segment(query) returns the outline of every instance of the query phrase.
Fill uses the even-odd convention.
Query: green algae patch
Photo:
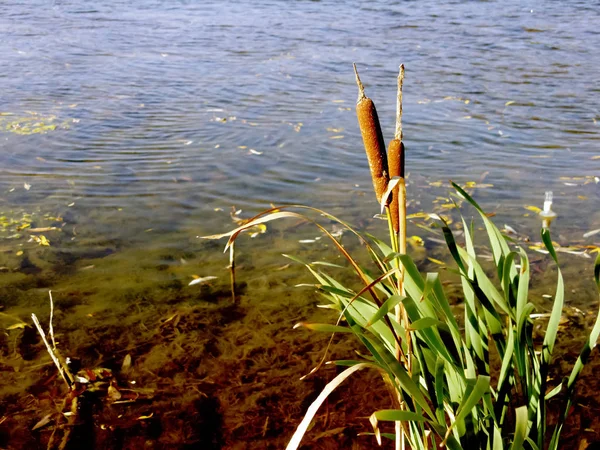
[[[0,132],[11,133],[21,135],[44,134],[60,129],[69,129],[73,119],[65,118],[60,118],[55,114],[46,115],[31,111],[27,111],[22,115],[18,115],[8,112],[0,112]]]

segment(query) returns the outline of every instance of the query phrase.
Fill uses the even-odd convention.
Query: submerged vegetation
[[[364,346],[354,359],[328,360],[329,345],[325,350],[322,361],[312,370],[311,375],[324,364],[334,364],[340,368],[337,376],[325,386],[311,405],[288,445],[288,449],[298,448],[318,410],[330,394],[350,376],[361,369],[371,369],[379,373],[392,394],[391,408],[375,411],[370,418],[374,436],[380,444],[383,436],[395,440],[397,448],[423,449],[441,447],[456,449],[558,449],[562,430],[573,402],[576,382],[600,334],[600,314],[596,319],[569,376],[561,382],[553,382],[549,376],[565,301],[565,287],[546,215],[541,234],[543,249],[556,265],[556,291],[546,327],[540,327],[536,307],[529,299],[530,263],[526,252],[498,229],[473,198],[459,185],[452,183],[454,192],[449,211],[471,205],[482,219],[494,268],[481,260],[480,244],[474,223],[461,215],[452,231],[448,219],[436,214],[429,215],[442,232],[449,252],[456,265],[452,270],[460,279],[463,310],[460,314],[451,302],[438,273],[421,274],[406,250],[406,207],[404,194],[404,166],[388,163],[388,159],[403,161],[404,149],[401,123],[403,67],[400,74],[396,133],[387,158],[375,106],[366,96],[357,74],[359,89],[357,113],[378,202],[385,211],[390,231],[389,244],[373,236],[362,234],[343,221],[324,211],[304,206],[285,206],[269,209],[228,233],[207,238],[229,237],[225,250],[230,249],[242,232],[277,219],[292,218],[305,220],[315,225],[344,257],[360,283],[358,289],[339,280],[341,266],[327,262],[305,262],[295,257],[287,256],[304,265],[318,282],[313,286],[327,301],[322,307],[334,310],[338,318],[335,324],[300,322],[298,326],[331,334],[352,335]],[[321,224],[322,219],[333,222],[358,237],[373,263],[367,267]],[[600,291],[600,258],[599,254],[593,267],[596,284]],[[549,414],[549,402],[560,398],[560,406],[553,402],[554,414]],[[454,237],[458,229],[464,240],[461,245]],[[394,422],[396,427],[388,428],[385,422]]]
[[[0,132],[7,132],[22,135],[43,134],[60,129],[70,129],[71,123],[77,119],[65,119],[61,120],[55,115],[42,115],[36,112],[28,111],[23,115],[19,116],[9,112],[0,112]]]

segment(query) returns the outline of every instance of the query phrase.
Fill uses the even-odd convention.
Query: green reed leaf
[[[366,326],[367,328],[379,321],[385,316],[394,310],[395,306],[402,302],[405,297],[398,295],[392,295],[385,301],[381,307],[375,313],[372,317],[367,323]]]
[[[522,450],[525,439],[527,435],[528,423],[527,406],[522,406],[515,409],[515,431],[512,444],[510,448],[512,450]]]

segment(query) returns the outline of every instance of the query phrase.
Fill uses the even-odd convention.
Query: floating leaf
[[[600,233],[600,229],[596,229],[585,233],[583,236],[585,238],[587,238],[599,233]]]
[[[419,246],[423,246],[424,244],[424,242],[422,238],[418,236],[414,235],[409,238],[411,243],[414,245]]]
[[[108,388],[108,396],[110,400],[115,401],[119,400],[122,398],[122,394],[111,384]]]
[[[123,364],[122,362],[121,372],[124,373],[128,372],[131,367],[132,363],[132,359],[130,354],[127,354],[124,359]]]
[[[216,276],[208,276],[204,277],[200,277],[196,278],[189,283],[188,286],[191,286],[204,283],[208,281],[209,281],[213,280],[217,278]]]
[[[445,266],[445,264],[444,262],[434,258],[430,257],[427,258],[427,259],[432,262],[439,265],[444,266]]]
[[[507,101],[505,104],[505,106],[509,106],[515,103],[515,101]]]
[[[456,207],[457,206],[453,203],[446,203],[448,204],[444,204],[440,205],[441,208],[446,209],[452,209]]]
[[[38,235],[40,236],[34,235],[32,235],[31,238],[33,240],[42,246],[50,246],[50,241],[43,235]]]
[[[22,329],[28,325],[16,316],[0,312],[0,328],[3,328],[7,330]]]
[[[426,218],[429,218],[429,213],[422,212],[418,212],[418,213],[411,214],[407,216],[407,219]]]
[[[36,430],[45,426],[50,423],[52,415],[53,414],[47,414],[39,421],[33,426],[32,431]]]
[[[528,247],[530,248],[530,249],[538,252],[543,254],[547,254],[549,253],[548,250],[545,250],[544,246],[540,245],[533,245]]]
[[[248,232],[250,232],[250,238],[254,238],[260,234],[264,234],[267,230],[267,226],[264,224],[259,224],[255,226],[248,229]]]
[[[524,208],[528,210],[539,214],[542,211],[541,208],[534,206],[524,206]]]

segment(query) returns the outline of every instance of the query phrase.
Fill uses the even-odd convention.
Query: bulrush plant
[[[441,229],[461,282],[464,313],[456,318],[438,273],[421,274],[405,248],[406,226],[401,108],[403,71],[401,67],[398,83],[398,105],[396,133],[387,157],[374,106],[366,96],[358,75],[359,95],[357,111],[378,202],[386,210],[390,233],[390,244],[357,231],[344,221],[316,208],[295,205],[272,208],[259,214],[246,223],[227,233],[208,237],[212,239],[227,237],[227,251],[243,231],[259,224],[283,218],[301,218],[313,224],[334,244],[360,282],[360,289],[354,290],[335,280],[331,263],[302,261],[295,257],[287,256],[304,265],[316,279],[314,287],[327,301],[326,307],[337,312],[335,324],[301,323],[296,326],[322,332],[352,334],[366,349],[359,358],[326,362],[340,367],[342,371],[329,382],[308,409],[287,447],[291,450],[298,447],[317,411],[329,394],[355,372],[365,369],[379,371],[394,392],[391,409],[375,411],[370,418],[374,437],[380,443],[382,437],[396,439],[396,448],[427,449],[435,448],[496,450],[507,449],[555,450],[559,448],[560,434],[573,401],[575,383],[600,335],[600,319],[596,319],[569,377],[559,384],[549,384],[549,372],[564,303],[564,283],[548,227],[541,228],[542,241],[557,267],[556,294],[541,346],[533,338],[535,304],[529,301],[530,265],[524,250],[505,238],[473,198],[458,185],[452,182],[456,206],[465,202],[473,207],[483,223],[492,253],[497,282],[492,281],[480,263],[474,246],[474,223],[460,216],[464,241],[459,246],[449,225],[441,216],[431,215]],[[319,221],[335,221],[359,238],[372,260],[374,267],[364,268]],[[553,408],[562,401],[555,424],[548,423],[547,401],[561,393]],[[595,262],[594,277],[600,292],[600,254]],[[323,360],[310,373],[317,371],[328,358],[325,348]]]

